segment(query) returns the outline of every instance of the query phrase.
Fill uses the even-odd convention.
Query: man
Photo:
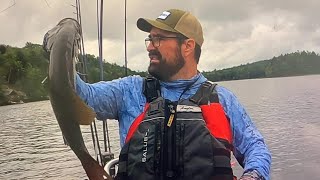
[[[93,84],[86,84],[77,76],[77,92],[84,101],[95,110],[98,119],[115,119],[119,120],[120,138],[122,149],[119,160],[119,174],[124,179],[230,179],[230,153],[231,149],[239,162],[244,168],[244,174],[240,179],[246,180],[261,179],[270,179],[270,173],[271,155],[264,142],[263,138],[254,125],[242,106],[231,92],[222,86],[216,86],[211,83],[205,82],[208,80],[196,69],[198,64],[204,39],[200,23],[191,13],[176,9],[172,9],[163,12],[156,20],[140,18],[137,22],[137,26],[140,30],[150,33],[145,40],[147,50],[149,54],[149,63],[148,72],[158,80],[150,78],[146,80],[139,76],[132,76],[107,82],[100,82]],[[207,107],[212,108],[208,112],[204,112]],[[205,116],[212,116],[210,120]],[[199,112],[203,114],[199,116]]]

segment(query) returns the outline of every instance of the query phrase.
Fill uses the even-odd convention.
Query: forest
[[[238,80],[242,79],[265,78],[281,77],[292,76],[296,76],[314,74],[320,74],[320,56],[314,52],[303,51],[301,52],[297,52],[281,55],[277,57],[273,57],[272,59],[259,61],[253,63],[249,63],[234,67],[218,70],[208,71],[203,73],[206,77],[212,81],[217,81]]]

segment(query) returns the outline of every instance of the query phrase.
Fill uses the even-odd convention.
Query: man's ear
[[[195,47],[196,43],[195,43],[194,39],[186,39],[184,43],[183,43],[185,47],[183,48],[185,49],[183,49],[186,56],[188,56],[193,53],[194,53],[195,49]]]

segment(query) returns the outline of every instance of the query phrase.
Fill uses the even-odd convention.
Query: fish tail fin
[[[91,156],[87,153],[86,154],[88,155],[83,156],[82,160],[81,161],[83,167],[86,172],[87,175],[90,180],[113,180],[113,178],[108,174],[107,173],[101,165]]]

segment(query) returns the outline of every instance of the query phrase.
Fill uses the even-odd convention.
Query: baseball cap
[[[150,32],[153,26],[154,27],[155,27],[163,30],[182,34],[188,38],[194,39],[197,44],[201,47],[204,41],[202,28],[200,23],[196,17],[194,16],[189,12],[177,9],[171,9],[163,12],[154,20],[143,18],[139,18],[137,21],[137,27],[141,30],[146,32]]]

